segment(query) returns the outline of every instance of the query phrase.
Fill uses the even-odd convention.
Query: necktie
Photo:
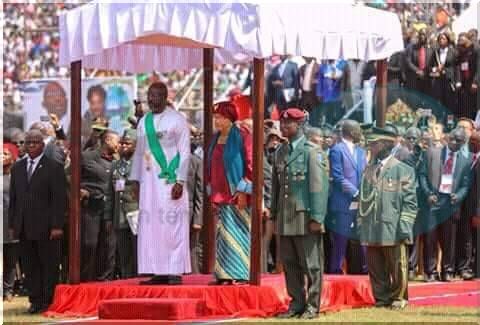
[[[289,147],[289,154],[290,154],[293,152],[293,148],[294,149],[292,144],[290,142]]]
[[[33,169],[34,164],[34,160],[29,160],[29,166],[27,172],[27,178],[29,182],[30,180],[34,170]]]
[[[423,47],[421,47],[418,52],[418,56],[419,68],[420,70],[424,70],[425,68],[426,61],[425,48]]]
[[[479,157],[479,154],[474,154],[472,160],[471,170],[472,169],[475,167],[475,166]]]
[[[375,176],[378,181],[378,177],[379,178],[382,166],[382,164],[381,163],[377,163],[375,169]]]
[[[450,151],[449,154],[449,156],[447,160],[444,165],[443,173],[446,175],[451,175],[453,171],[453,162],[454,152]]]

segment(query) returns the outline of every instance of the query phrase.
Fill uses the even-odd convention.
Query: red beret
[[[305,114],[301,109],[295,108],[289,108],[281,113],[280,115],[280,119],[290,119],[299,121],[304,119],[305,118]]]
[[[233,103],[229,101],[224,101],[218,103],[214,105],[213,114],[219,114],[223,116],[233,122],[234,122],[238,119],[237,108],[234,103]]]
[[[16,161],[18,157],[19,153],[17,146],[11,143],[4,143],[3,146],[3,150],[9,151],[12,156],[13,161]]]
[[[232,96],[231,98],[231,102],[236,106],[237,110],[237,119],[242,120],[253,117],[252,116],[252,110],[250,97],[245,95],[239,94]]]

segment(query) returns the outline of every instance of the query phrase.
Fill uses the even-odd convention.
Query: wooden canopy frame
[[[250,271],[250,283],[254,285],[260,285],[261,271],[262,215],[263,185],[263,162],[264,126],[264,58],[253,58],[253,89],[252,93],[253,121],[253,176],[252,213]],[[72,171],[69,212],[69,283],[74,284],[80,283],[80,249],[81,237],[80,220],[81,216],[80,191],[81,131],[81,71],[82,65],[81,61],[71,62],[71,167]],[[204,148],[206,148],[212,136],[213,83],[214,61],[214,48],[203,48],[204,88]],[[206,220],[206,243],[203,273],[213,273],[215,258],[215,227],[216,223],[214,218],[204,184],[204,220]],[[377,64],[377,99],[376,114],[377,124],[382,127],[385,123],[387,67],[387,60],[379,60]],[[207,150],[204,150],[204,162],[207,154]],[[204,176],[207,169],[204,164]]]

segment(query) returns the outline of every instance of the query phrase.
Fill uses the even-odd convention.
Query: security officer
[[[371,156],[370,162],[363,174],[360,191],[359,213],[357,219],[357,223],[361,244],[367,246],[367,264],[374,297],[378,307],[390,307],[396,309],[403,309],[407,304],[408,296],[407,292],[408,278],[408,261],[407,244],[411,243],[413,235],[413,227],[417,212],[417,206],[415,172],[413,168],[395,158],[392,153],[395,141],[395,134],[387,130],[374,127],[366,136]]]
[[[81,158],[81,182],[80,197],[82,201],[81,266],[81,281],[92,281],[97,280],[104,281],[113,279],[115,264],[115,240],[112,228],[104,219],[104,213],[106,198],[108,179],[109,181],[114,155],[117,153],[119,144],[119,136],[114,131],[106,130],[101,137],[101,147],[84,151]]]
[[[138,199],[135,195],[132,187],[132,183],[128,180],[131,169],[131,159],[135,150],[136,140],[136,131],[128,129],[124,133],[120,141],[120,160],[113,161],[109,179],[108,190],[106,196],[105,213],[104,215],[105,221],[115,231],[117,260],[121,278],[128,278],[136,276],[137,256],[137,237],[130,228],[127,218],[127,214],[139,210]]]
[[[319,311],[322,281],[324,258],[323,246],[324,220],[327,208],[328,190],[328,159],[322,149],[307,140],[303,131],[305,115],[300,109],[291,108],[284,111],[281,115],[281,130],[284,137],[288,138],[289,142],[281,145],[276,152],[273,160],[271,216],[276,222],[277,232],[280,236],[280,258],[284,267],[288,294],[292,299],[288,311],[278,316],[282,318],[300,317],[304,319],[311,319],[316,317]],[[305,292],[305,276],[307,276],[307,292]]]

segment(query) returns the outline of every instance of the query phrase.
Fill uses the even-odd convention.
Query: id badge
[[[442,175],[441,179],[441,183],[439,188],[439,192],[447,194],[449,194],[452,192],[453,176],[454,175]]]
[[[116,179],[115,186],[115,191],[117,192],[124,191],[125,189],[125,180],[123,179],[118,179],[117,181]]]
[[[464,62],[462,63],[461,64],[461,71],[467,71],[469,68],[469,64],[468,62]]]

